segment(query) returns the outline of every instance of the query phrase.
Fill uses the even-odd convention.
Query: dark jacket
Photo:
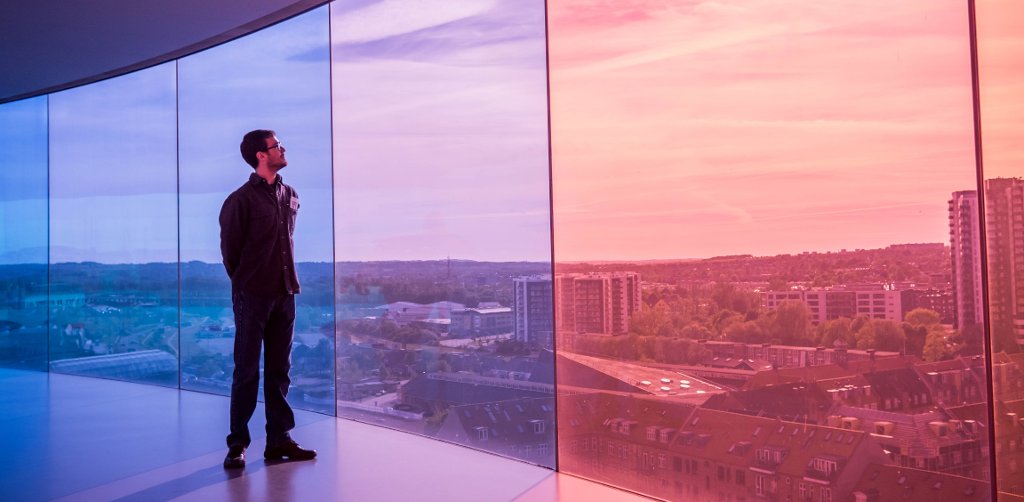
[[[224,266],[231,281],[233,293],[242,292],[268,295],[300,293],[300,289],[293,258],[294,245],[292,240],[298,207],[298,196],[293,188],[283,183],[283,179],[278,175],[276,182],[273,186],[253,172],[248,181],[226,198],[219,217],[221,232],[221,249]]]

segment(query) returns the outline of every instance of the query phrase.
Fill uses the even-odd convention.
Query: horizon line
[[[788,256],[797,256],[805,254],[837,254],[884,250],[900,246],[931,246],[940,245],[948,248],[948,243],[936,242],[926,243],[894,243],[884,247],[844,249],[820,251],[803,251],[795,253],[779,253],[772,255],[757,255],[742,253],[704,257],[682,257],[633,259],[597,258],[591,259],[557,260],[553,263],[562,265],[637,263],[645,264],[656,263],[678,263],[731,258],[748,258],[755,259]],[[323,264],[368,263],[441,263],[451,262],[472,263],[529,264],[551,264],[551,261],[517,260],[499,260],[495,261],[459,258],[424,258],[417,259],[342,260],[336,261],[297,261],[296,264]],[[191,260],[187,261],[151,262],[130,262],[110,263],[87,261],[47,263],[41,262],[13,263],[0,263],[0,267],[38,265],[84,265],[89,264],[114,266],[133,265],[169,265],[197,263],[211,265],[222,265],[222,262],[207,262],[200,260]]]

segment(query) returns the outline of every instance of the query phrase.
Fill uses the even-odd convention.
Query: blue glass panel
[[[338,415],[426,435],[547,466],[554,466],[553,359],[551,349],[551,303],[544,15],[543,1],[447,2],[417,0],[357,5],[339,3],[332,6],[332,37],[338,333]]]
[[[4,152],[6,168],[0,170],[0,250],[0,366],[41,370],[46,369],[47,351],[46,326],[47,322],[47,103],[45,96],[0,105],[0,151]]]
[[[51,239],[50,312],[51,370],[55,371],[169,385],[177,385],[178,320],[175,77],[174,63],[170,63],[50,96],[50,235]]]
[[[285,182],[297,190],[301,203],[294,236],[295,256],[302,293],[296,297],[297,308],[289,400],[296,407],[334,414],[333,359],[333,245],[331,229],[331,194],[330,79],[327,6],[179,61],[179,82],[182,297],[182,387],[224,394],[230,393],[234,331],[230,283],[221,263],[218,214],[226,196],[246,182],[253,170],[239,155],[241,136],[253,129],[273,129],[287,149],[288,165],[280,173]]]

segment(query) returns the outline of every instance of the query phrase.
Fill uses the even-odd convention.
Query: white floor
[[[245,470],[225,471],[222,467],[228,406],[227,397],[114,381],[64,375],[0,369],[0,425],[4,439],[0,465],[0,499],[16,501],[47,500],[99,501],[200,500],[298,500],[479,502],[488,501],[545,502],[559,500],[648,500],[626,492],[543,468],[410,434],[309,412],[296,412],[297,427],[291,435],[303,446],[318,449],[319,457],[312,462],[265,462],[262,458],[262,407],[258,408],[250,426],[254,437]]]

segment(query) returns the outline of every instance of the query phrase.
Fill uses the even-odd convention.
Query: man
[[[244,136],[240,146],[242,158],[255,170],[247,182],[226,198],[220,214],[222,260],[232,284],[232,299],[236,330],[234,345],[234,367],[230,406],[230,433],[227,437],[228,452],[224,462],[224,468],[240,468],[245,466],[245,451],[251,442],[248,423],[256,408],[259,382],[259,358],[262,344],[264,351],[264,392],[267,440],[264,458],[274,460],[309,460],[315,458],[317,452],[299,447],[288,435],[295,425],[293,412],[286,399],[290,383],[289,373],[295,311],[294,295],[301,292],[294,266],[292,237],[299,203],[296,191],[284,183],[278,171],[287,165],[284,147],[271,130],[254,130]]]

